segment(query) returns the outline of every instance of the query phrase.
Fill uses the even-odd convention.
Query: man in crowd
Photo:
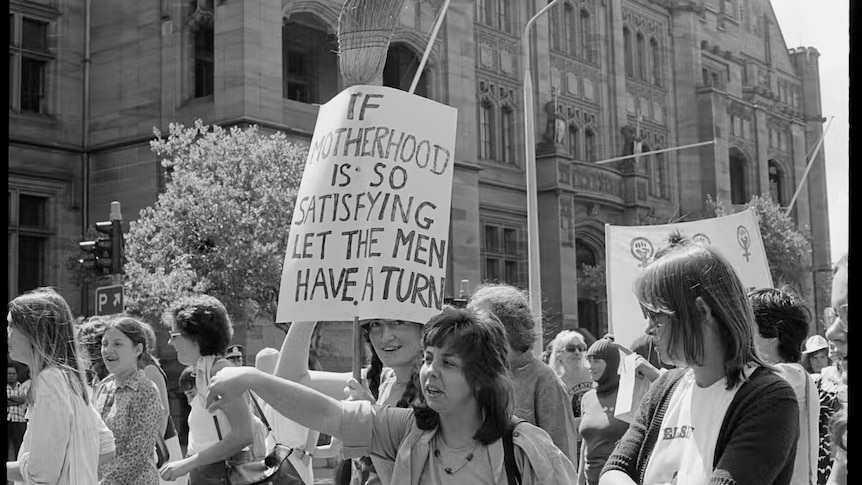
[[[227,348],[225,358],[232,362],[236,366],[244,366],[244,347],[241,345],[232,345]]]
[[[25,416],[27,407],[26,403],[26,399],[28,388],[26,384],[19,383],[17,368],[10,362],[7,367],[7,445],[7,460],[15,461],[17,458],[18,451],[22,443],[27,424]]]

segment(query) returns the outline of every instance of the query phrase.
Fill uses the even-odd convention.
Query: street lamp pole
[[[523,86],[524,109],[526,189],[527,195],[528,244],[529,290],[531,309],[535,319],[535,327],[538,337],[534,345],[533,352],[538,357],[544,349],[542,326],[542,315],[541,294],[538,219],[535,148],[535,138],[532,77],[530,63],[529,31],[536,19],[560,1],[553,0],[540,10],[526,23],[521,40],[522,60],[524,65]]]

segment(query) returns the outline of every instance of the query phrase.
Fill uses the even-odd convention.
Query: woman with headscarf
[[[583,441],[581,449],[578,484],[583,485],[597,485],[603,467],[618,441],[628,429],[628,423],[614,418],[614,411],[617,398],[620,377],[618,371],[620,360],[620,351],[616,343],[606,337],[594,342],[587,351],[586,357],[590,375],[596,386],[581,397],[581,415],[579,431]]]

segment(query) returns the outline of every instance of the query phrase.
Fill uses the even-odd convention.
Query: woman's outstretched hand
[[[374,403],[375,399],[373,395],[370,391],[367,386],[359,382],[354,378],[350,378],[347,382],[347,384],[344,389],[344,393],[346,397],[346,400],[355,401],[364,400]]]
[[[212,413],[219,409],[223,408],[226,404],[235,398],[244,394],[249,388],[252,379],[258,370],[249,366],[241,367],[226,367],[220,370],[210,381],[206,402],[207,410]]]

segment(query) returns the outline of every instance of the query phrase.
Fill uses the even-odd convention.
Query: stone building
[[[787,47],[769,0],[564,0],[534,24],[529,55],[534,90],[542,290],[547,332],[580,326],[598,337],[608,329],[604,289],[578,279],[584,265],[604,261],[604,224],[635,224],[697,219],[707,216],[706,195],[738,207],[756,194],[768,194],[788,205],[823,128],[817,49]],[[149,146],[154,126],[166,133],[170,121],[191,124],[197,118],[220,125],[255,124],[299,138],[311,138],[318,107],[346,86],[338,67],[336,32],[341,0],[154,0],[149,2],[101,0],[14,0],[10,2],[9,245],[8,298],[37,285],[57,285],[80,313],[91,313],[92,289],[76,288],[66,263],[88,225],[107,219],[110,200],[121,201],[126,223],[156,200],[166,176]],[[519,41],[527,21],[546,0],[453,1],[415,92],[459,109],[447,295],[457,296],[459,281],[499,280],[527,287],[527,234],[522,79],[526,60]],[[827,305],[830,256],[824,154],[821,149],[791,214],[801,227],[810,227],[814,271],[805,281],[818,310]],[[406,89],[411,83],[441,0],[406,0],[379,84]],[[714,140],[716,144],[607,163],[594,163],[633,153],[637,143],[643,152]]]

